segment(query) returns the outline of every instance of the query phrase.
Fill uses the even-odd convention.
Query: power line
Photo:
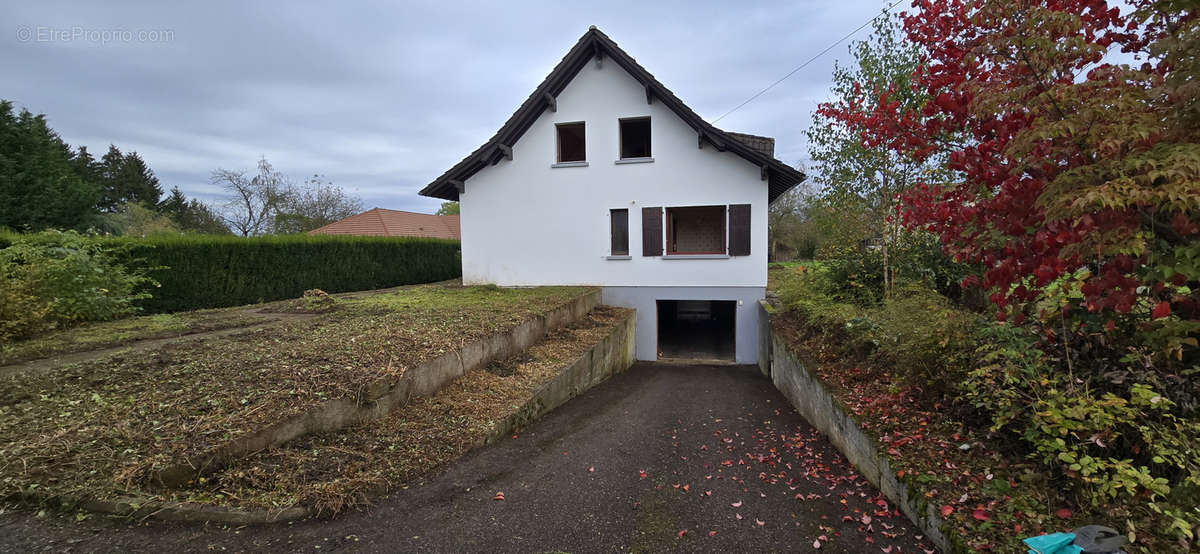
[[[831,44],[823,50],[805,62],[738,105],[716,118],[711,123],[715,125],[717,122],[756,99],[768,91],[789,78],[793,75],[867,26],[874,22],[878,18],[888,14],[888,13],[903,0],[896,0],[883,11],[883,12],[867,21],[837,41]]]

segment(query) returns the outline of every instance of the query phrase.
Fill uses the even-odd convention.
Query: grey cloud
[[[0,7],[0,61],[7,77],[0,96],[47,116],[67,141],[101,153],[110,143],[142,153],[165,184],[211,201],[221,193],[207,182],[215,168],[251,168],[260,155],[297,180],[318,172],[362,197],[366,205],[425,211],[436,209],[437,201],[416,196],[419,189],[489,137],[591,24],[596,24],[704,117],[715,118],[873,16],[884,4],[869,0],[861,2],[632,2],[609,4],[590,2],[505,3],[421,2],[386,4],[272,2],[198,3],[37,2]],[[848,59],[843,45],[718,124],[726,129],[776,136],[779,156],[790,163],[807,158],[803,135],[817,102],[824,100],[834,58]],[[147,43],[22,42],[16,33],[22,27],[170,30],[173,40]]]

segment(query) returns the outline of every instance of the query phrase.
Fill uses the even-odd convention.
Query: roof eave
[[[701,141],[706,141],[722,150],[729,150],[750,162],[767,169],[769,173],[769,200],[773,200],[787,190],[805,179],[805,174],[743,143],[701,118],[606,35],[593,27],[587,31],[492,138],[421,190],[421,195],[454,201],[459,201],[459,189],[451,181],[463,183],[481,169],[499,162],[504,156],[501,147],[511,148],[551,104],[553,100],[591,59],[601,52],[632,76],[647,89],[647,94],[659,99],[682,120],[697,132]]]

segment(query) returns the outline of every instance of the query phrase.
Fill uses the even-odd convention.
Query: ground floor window
[[[628,237],[628,209],[610,209],[611,245],[611,255],[616,256],[626,256],[629,254]]]

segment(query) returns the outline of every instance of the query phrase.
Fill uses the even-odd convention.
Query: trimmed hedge
[[[460,242],[443,239],[291,235],[248,238],[225,236],[194,235],[141,238],[114,238],[105,240],[129,245],[134,263],[163,268],[151,271],[149,275],[161,284],[161,288],[151,290],[152,297],[139,303],[146,312],[157,313],[232,306],[299,297],[305,290],[318,288],[331,293],[374,289],[452,279],[461,275]]]

